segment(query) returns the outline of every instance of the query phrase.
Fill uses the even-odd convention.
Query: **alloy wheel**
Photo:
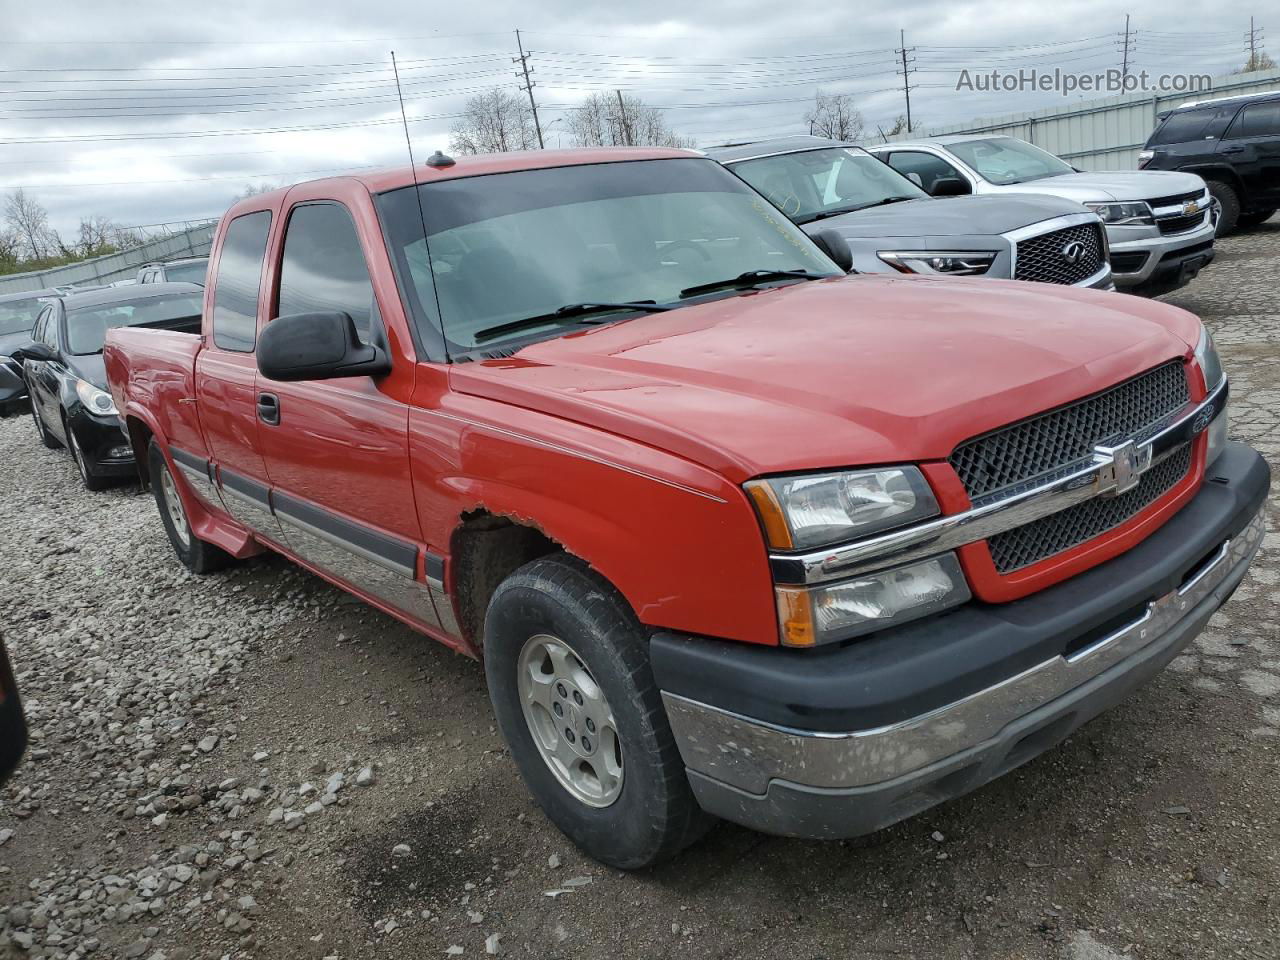
[[[183,506],[172,475],[166,464],[161,470],[160,483],[167,512],[173,526],[175,534],[184,548],[190,547],[190,534]]]

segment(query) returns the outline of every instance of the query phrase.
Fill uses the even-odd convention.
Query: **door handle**
[[[260,420],[269,425],[278,425],[280,421],[280,410],[278,396],[268,393],[260,393],[257,402],[257,411]]]
[[[1244,150],[1244,146],[1235,145],[1231,146],[1226,146],[1221,148],[1220,153],[1227,154],[1242,153]]]

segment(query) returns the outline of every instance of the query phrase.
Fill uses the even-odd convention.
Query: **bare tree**
[[[814,104],[804,115],[803,119],[808,126],[811,134],[841,141],[853,141],[860,138],[863,130],[863,118],[856,108],[852,96],[848,94],[825,94],[819,89],[815,94]]]
[[[86,258],[112,252],[116,249],[114,240],[119,231],[115,223],[105,216],[97,215],[81,218],[78,229],[78,236],[75,253]]]
[[[21,241],[15,232],[7,228],[0,228],[0,272],[13,272],[17,270],[22,258]]]
[[[33,197],[26,194],[24,189],[20,188],[7,195],[4,214],[5,222],[18,239],[24,259],[41,259],[51,254],[61,246],[59,238],[49,225],[47,210]]]
[[[491,153],[535,149],[538,142],[530,103],[518,95],[498,86],[485,92],[474,95],[467,100],[463,110],[463,115],[453,126],[450,137],[450,147],[453,152],[464,154]]]
[[[886,132],[886,136],[894,136],[907,131],[907,119],[905,113],[899,115],[895,118],[894,122],[890,129]]]
[[[693,147],[693,141],[677,134],[667,124],[664,112],[659,108],[647,105],[637,97],[623,94],[619,91],[614,94],[596,93],[588,97],[578,106],[568,111],[567,122],[571,135],[580,146],[644,146]]]
[[[266,193],[280,188],[282,184],[266,182],[257,184],[246,184],[233,198],[233,202]]]
[[[1268,70],[1276,68],[1276,61],[1264,50],[1257,50],[1251,53],[1242,69],[1232,72],[1237,73],[1244,73],[1261,70]]]

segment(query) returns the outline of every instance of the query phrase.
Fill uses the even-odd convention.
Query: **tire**
[[[556,554],[523,565],[498,586],[487,608],[484,635],[484,660],[489,689],[499,725],[528,789],[553,823],[593,859],[621,869],[640,869],[667,860],[701,837],[714,822],[694,798],[650,668],[647,635],[621,594],[581,562]],[[583,773],[577,794],[543,749],[547,727],[561,723],[576,728],[576,737],[555,735],[556,742],[576,761],[584,751],[596,751],[580,767],[603,771],[594,778]],[[544,706],[531,707],[527,717],[522,682],[545,693],[552,706],[580,703],[557,718]],[[556,647],[572,671],[560,695],[555,692],[562,676],[550,655],[539,661],[553,673],[532,669],[547,646]],[[528,677],[551,677],[544,686]],[[597,736],[597,742],[589,745],[584,735]]]
[[[64,432],[68,439],[68,445],[82,482],[86,489],[95,492],[103,490],[111,485],[110,479],[94,475],[90,469],[88,460],[68,423],[63,420]]]
[[[44,424],[33,396],[31,407],[31,411],[39,439],[46,448],[55,450],[60,448],[64,445],[55,437],[49,433]]]
[[[1234,187],[1227,183],[1217,180],[1209,180],[1206,185],[1212,197],[1219,205],[1220,211],[1215,236],[1220,237],[1228,235],[1235,230],[1240,216],[1240,203],[1238,195]]]
[[[1276,213],[1276,209],[1269,209],[1271,210],[1258,211],[1240,214],[1237,223],[1238,227],[1249,228],[1255,227],[1265,222],[1269,219]]]
[[[217,546],[197,538],[191,528],[183,504],[176,491],[176,480],[170,471],[167,460],[154,438],[148,446],[148,461],[152,489],[166,533],[180,561],[193,573],[202,574],[214,572],[231,564],[234,558]],[[176,509],[171,509],[170,497],[174,498]]]

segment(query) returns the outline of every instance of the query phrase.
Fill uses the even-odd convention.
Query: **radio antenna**
[[[424,253],[427,261],[426,266],[430,276],[432,271],[427,228],[414,156],[396,58],[394,50],[390,52],[403,126],[409,158],[415,198],[418,207],[423,234]],[[441,347],[444,353],[446,363],[450,362],[447,337],[444,331],[443,316],[440,310],[437,295],[436,313],[439,320],[441,337]],[[412,269],[409,265],[410,276],[405,279],[412,284]],[[408,262],[406,256],[406,267]]]

